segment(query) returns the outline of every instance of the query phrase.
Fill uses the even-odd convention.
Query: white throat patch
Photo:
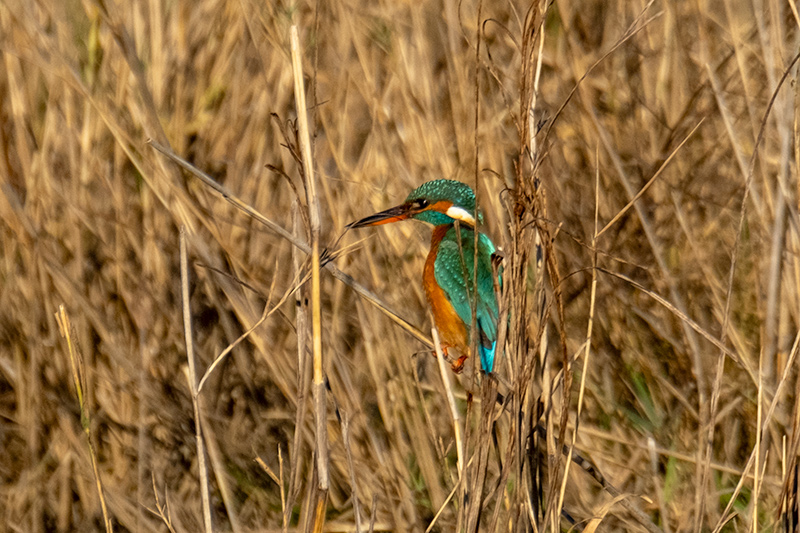
[[[464,209],[460,207],[454,206],[450,206],[445,213],[445,214],[451,218],[458,220],[467,224],[475,228],[475,219],[473,214]]]

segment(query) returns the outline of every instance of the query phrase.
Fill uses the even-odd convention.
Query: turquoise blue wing
[[[440,243],[434,267],[436,281],[443,290],[459,317],[469,330],[472,320],[472,314],[470,300],[474,290],[474,233],[470,229],[461,228],[463,260],[458,246],[456,229],[451,228]],[[486,235],[479,233],[478,252],[478,265],[476,317],[479,337],[478,346],[482,368],[487,374],[493,371],[497,335],[497,325],[499,311],[492,278],[492,255],[496,248]]]

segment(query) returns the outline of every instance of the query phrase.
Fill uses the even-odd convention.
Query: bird
[[[483,216],[476,208],[476,196],[472,189],[462,182],[446,179],[439,179],[424,183],[410,193],[403,203],[348,224],[347,229],[369,227],[411,219],[422,221],[433,226],[430,249],[423,271],[423,287],[446,353],[448,348],[454,348],[461,356],[451,365],[454,373],[461,373],[471,347],[472,301],[475,294],[477,343],[482,371],[487,375],[493,372],[496,349],[499,308],[495,288],[493,265],[496,248],[491,239],[477,228],[483,223]],[[475,288],[474,266],[475,231],[478,231],[477,276],[477,292]],[[498,287],[502,282],[502,271],[497,273]]]

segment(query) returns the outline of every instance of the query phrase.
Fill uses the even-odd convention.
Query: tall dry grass
[[[777,0],[689,2],[600,1],[427,3],[143,2],[5,0],[0,6],[0,233],[0,367],[2,519],[6,531],[203,531],[202,486],[207,485],[213,531],[369,531],[796,531],[799,431],[797,352],[800,297],[798,193],[798,12],[794,3]],[[504,250],[503,308],[510,318],[497,380],[441,374],[428,341],[431,324],[419,279],[430,236],[421,224],[407,223],[348,233],[333,247],[348,222],[397,203],[420,182],[445,177],[477,184],[488,232]],[[338,277],[323,267],[318,294],[311,289],[308,255],[243,212],[145,141],[168,147],[302,243],[310,243],[307,171],[302,166],[289,39],[291,24],[300,30],[322,247],[329,247]],[[194,401],[187,370],[178,246],[180,226],[186,227],[196,382],[226,348],[268,315],[216,365]],[[314,302],[321,304],[321,343],[328,423],[315,426],[312,355]],[[197,423],[202,430],[207,476],[198,468]],[[315,454],[323,428],[328,456]],[[372,290],[390,310],[362,297]]]

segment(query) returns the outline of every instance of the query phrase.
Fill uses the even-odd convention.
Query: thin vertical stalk
[[[479,0],[477,8],[476,31],[474,103],[475,112],[474,127],[474,189],[476,198],[473,216],[476,223],[473,233],[473,254],[469,260],[473,261],[472,279],[473,295],[471,299],[470,351],[473,358],[472,384],[474,388],[475,379],[482,364],[478,347],[480,341],[477,329],[477,308],[479,295],[478,275],[479,231],[477,223],[479,219],[478,211],[480,145],[479,140],[480,108],[481,35],[483,2]],[[477,531],[479,526],[490,441],[491,423],[494,401],[490,398],[492,391],[496,389],[496,382],[491,375],[493,368],[483,368],[486,377],[482,381],[482,407],[476,436],[477,460],[473,471],[474,475],[471,480],[471,485],[468,489],[470,497],[470,505],[465,507],[467,514],[466,519],[467,531]],[[494,353],[492,361],[493,366],[496,357]]]
[[[300,474],[302,470],[305,427],[304,422],[307,410],[307,398],[310,387],[308,377],[311,370],[308,354],[308,308],[306,298],[307,289],[303,285],[296,293],[296,329],[298,368],[297,366],[295,429],[291,451],[288,491],[288,502],[284,507],[282,531],[288,533],[291,511],[299,494],[300,480]],[[293,234],[298,240],[302,240],[302,226],[299,200],[295,200],[292,204]],[[302,268],[301,263],[300,250],[293,246],[292,253],[293,268],[296,276],[299,276]]]
[[[207,467],[203,442],[201,416],[199,411],[198,392],[193,347],[189,287],[189,276],[185,226],[180,227],[180,253],[181,293],[184,328],[184,336],[188,365],[188,378],[191,394],[196,433],[196,443],[199,475],[201,488],[201,498],[205,532],[209,533],[213,531],[211,519]]]
[[[114,532],[108,509],[97,459],[97,454],[91,439],[91,420],[83,386],[85,375],[82,357],[73,340],[73,329],[67,313],[63,305],[60,305],[58,311],[55,316],[62,336],[66,341],[72,370],[73,380],[80,409],[81,423],[87,442],[97,491],[103,517],[104,526],[107,533]]]
[[[319,492],[316,503],[315,529],[321,530],[324,519],[324,509],[329,485],[326,414],[326,394],[323,374],[322,343],[319,242],[320,226],[319,207],[312,159],[303,75],[302,60],[297,25],[292,25],[291,30],[291,45],[294,88],[298,120],[299,137],[305,182],[311,239],[311,250],[312,282],[311,291],[312,313],[313,381],[313,390],[315,413],[317,476]]]
[[[450,376],[446,367],[445,361],[438,334],[438,330],[434,327],[431,331],[439,370],[448,404],[449,411],[454,430],[454,437],[457,456],[457,467],[460,481],[463,475],[464,463],[464,454],[463,443],[461,433],[461,418],[455,401],[455,397],[452,390],[452,385]]]
[[[595,309],[597,286],[597,242],[599,214],[599,189],[600,185],[599,162],[599,150],[598,148],[596,165],[595,186],[595,219],[594,232],[591,243],[592,257],[592,276],[589,313],[584,354],[575,420],[575,424],[565,464],[556,512],[556,516],[560,516],[563,506],[567,482],[580,424],[580,417],[582,412],[587,373],[589,369],[589,365],[591,350],[591,343]]]
[[[752,529],[753,533],[758,533],[758,499],[760,484],[760,473],[762,436],[763,422],[762,414],[763,398],[763,368],[764,352],[762,348],[759,359],[758,378],[757,405],[756,439],[754,455],[755,459],[753,487]]]

